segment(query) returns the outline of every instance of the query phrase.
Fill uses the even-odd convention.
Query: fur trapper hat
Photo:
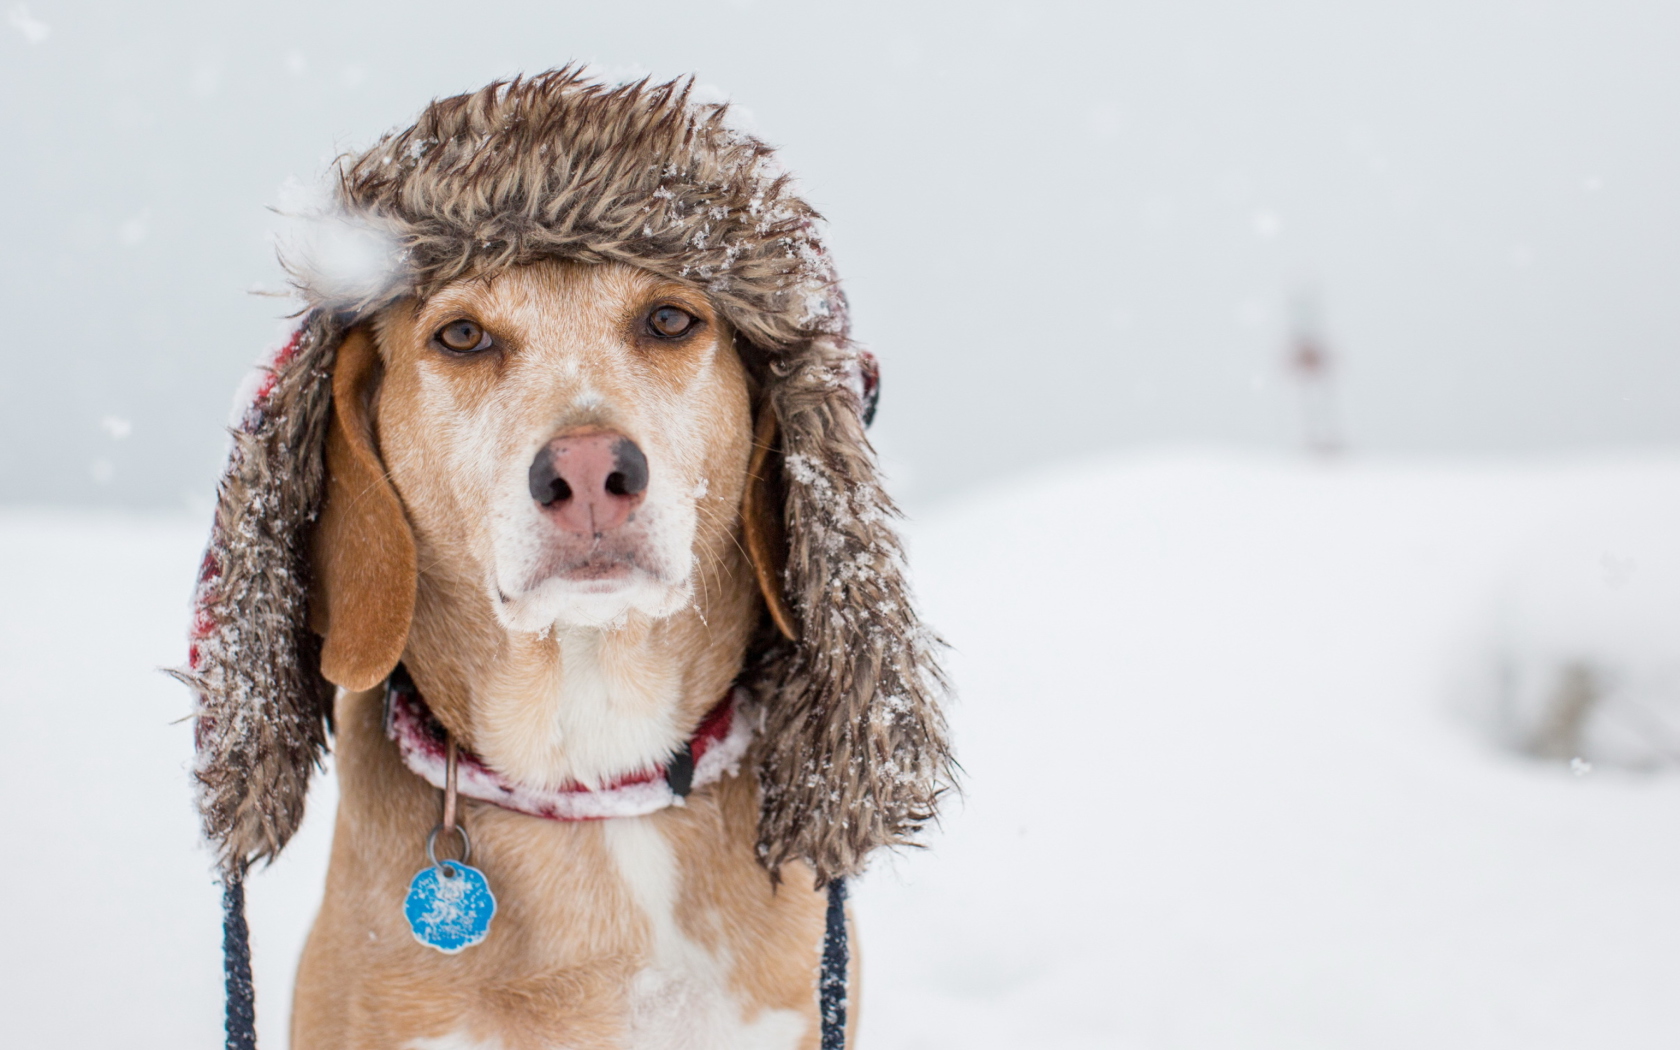
[[[314,246],[283,258],[307,306],[295,335],[266,362],[233,439],[197,595],[189,665],[180,675],[198,693],[195,773],[204,827],[229,872],[275,856],[300,825],[309,777],[326,750],[334,686],[321,673],[322,640],[311,629],[311,545],[327,488],[327,442],[336,351],[348,330],[408,296],[424,297],[460,276],[480,276],[543,259],[627,263],[704,291],[737,332],[737,348],[763,388],[757,432],[776,436],[759,470],[778,538],[763,556],[781,567],[767,597],[780,634],[764,631],[744,672],[764,717],[755,760],[761,798],[758,855],[772,873],[794,859],[809,863],[820,881],[856,873],[875,847],[907,843],[932,817],[952,770],[939,703],[945,683],[907,592],[893,504],[881,487],[864,428],[873,406],[873,362],[849,341],[846,306],[810,205],[798,197],[766,144],[729,126],[724,105],[693,101],[690,81],[605,87],[570,67],[433,102],[410,127],[338,162],[333,203]]]

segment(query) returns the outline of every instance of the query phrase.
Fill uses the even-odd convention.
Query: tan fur
[[[452,283],[426,299],[396,303],[340,350],[336,433],[329,440],[328,499],[316,559],[327,612],[324,671],[347,686],[366,686],[388,674],[393,631],[403,628],[402,658],[434,713],[457,739],[503,773],[532,782],[603,779],[662,761],[735,680],[762,612],[757,585],[773,586],[777,572],[750,564],[748,549],[770,550],[766,537],[741,534],[754,446],[753,390],[724,319],[693,289],[623,265],[544,262]],[[336,713],[340,805],[326,895],[300,967],[292,1022],[295,1048],[479,1046],[582,1049],[677,1045],[660,1029],[662,1001],[699,1046],[816,1047],[816,949],[822,938],[823,901],[808,867],[778,888],[758,861],[758,786],[746,772],[695,793],[683,807],[608,822],[558,823],[468,802],[463,818],[500,906],[488,940],[451,958],[415,943],[400,906],[440,810],[439,793],[406,769],[382,729],[382,693],[343,692]],[[662,616],[634,609],[604,626],[560,624],[544,632],[510,628],[503,594],[514,508],[531,453],[553,434],[580,426],[612,427],[640,444],[672,504],[692,503],[691,565],[670,567],[683,601]],[[643,752],[613,764],[613,746],[591,739],[589,725],[543,742],[580,675],[593,676],[611,717],[649,726]],[[676,303],[705,320],[706,330],[678,347],[640,337],[636,323],[654,303]],[[430,344],[432,332],[461,316],[478,321],[508,349],[474,358],[450,358]],[[331,544],[388,566],[412,549],[413,622],[391,612],[409,592],[403,572],[370,577]],[[675,905],[667,918],[648,906],[667,858]],[[353,637],[370,660],[330,660],[338,637]]]

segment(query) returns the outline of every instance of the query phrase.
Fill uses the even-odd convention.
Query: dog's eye
[[[477,352],[488,349],[492,343],[490,336],[482,327],[473,321],[462,319],[451,322],[438,331],[434,338],[442,345],[450,350],[461,353]]]
[[[665,339],[677,339],[687,334],[699,324],[699,318],[680,308],[666,305],[656,308],[648,315],[647,322],[650,333],[656,338]]]

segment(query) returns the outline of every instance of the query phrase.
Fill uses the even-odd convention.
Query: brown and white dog
[[[862,430],[865,408],[840,296],[809,212],[758,142],[727,127],[722,107],[692,104],[681,84],[605,88],[564,70],[433,103],[417,125],[340,164],[337,220],[377,233],[386,255],[379,273],[348,288],[295,268],[310,310],[296,339],[272,361],[236,436],[201,584],[188,680],[199,693],[199,801],[232,887],[252,861],[276,854],[297,826],[310,768],[333,732],[340,799],[326,893],[297,975],[292,1037],[295,1048],[812,1048],[818,1046],[817,978],[826,882],[858,872],[872,848],[910,841],[950,775],[931,646],[907,602],[896,538]],[[402,902],[440,818],[441,794],[392,737],[387,682],[394,672],[413,682],[437,727],[485,773],[524,792],[587,791],[666,767],[721,703],[757,735],[731,768],[664,809],[594,820],[561,820],[469,798],[460,816],[499,905],[489,937],[456,955],[438,953],[411,936]]]
[[[340,347],[337,394],[346,458],[380,463],[401,506],[384,498],[390,535],[355,539],[398,545],[409,530],[421,573],[403,660],[448,732],[499,774],[527,785],[600,784],[673,754],[737,677],[760,611],[757,585],[743,545],[740,515],[752,451],[751,388],[728,325],[695,290],[622,265],[544,262],[449,286],[421,303],[403,303]],[[493,937],[457,958],[418,946],[397,907],[416,866],[416,848],[438,819],[438,792],[405,768],[383,730],[383,691],[345,693],[337,703],[340,806],[325,900],[298,973],[293,1046],[609,1047],[634,1046],[814,1047],[814,949],[822,939],[822,902],[807,871],[774,888],[753,855],[758,803],[750,780],[734,777],[654,815],[592,822],[552,822],[469,802],[464,822],[503,909]],[[351,580],[353,545],[325,549],[331,619],[376,620],[392,604],[377,583]],[[615,494],[608,483],[625,452],[643,457],[645,483]],[[333,473],[327,506],[362,495],[350,487],[378,480],[352,468]],[[546,470],[564,480],[571,495],[542,504],[527,482]]]

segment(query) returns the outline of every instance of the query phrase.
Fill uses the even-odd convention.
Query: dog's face
[[[413,528],[422,578],[439,575],[446,590],[478,589],[504,629],[534,633],[555,626],[610,626],[632,615],[666,617],[690,603],[697,570],[732,544],[753,439],[749,384],[726,323],[702,294],[628,266],[547,262],[508,270],[489,280],[461,279],[425,300],[393,306],[376,326],[383,371],[375,413],[380,454]]]

